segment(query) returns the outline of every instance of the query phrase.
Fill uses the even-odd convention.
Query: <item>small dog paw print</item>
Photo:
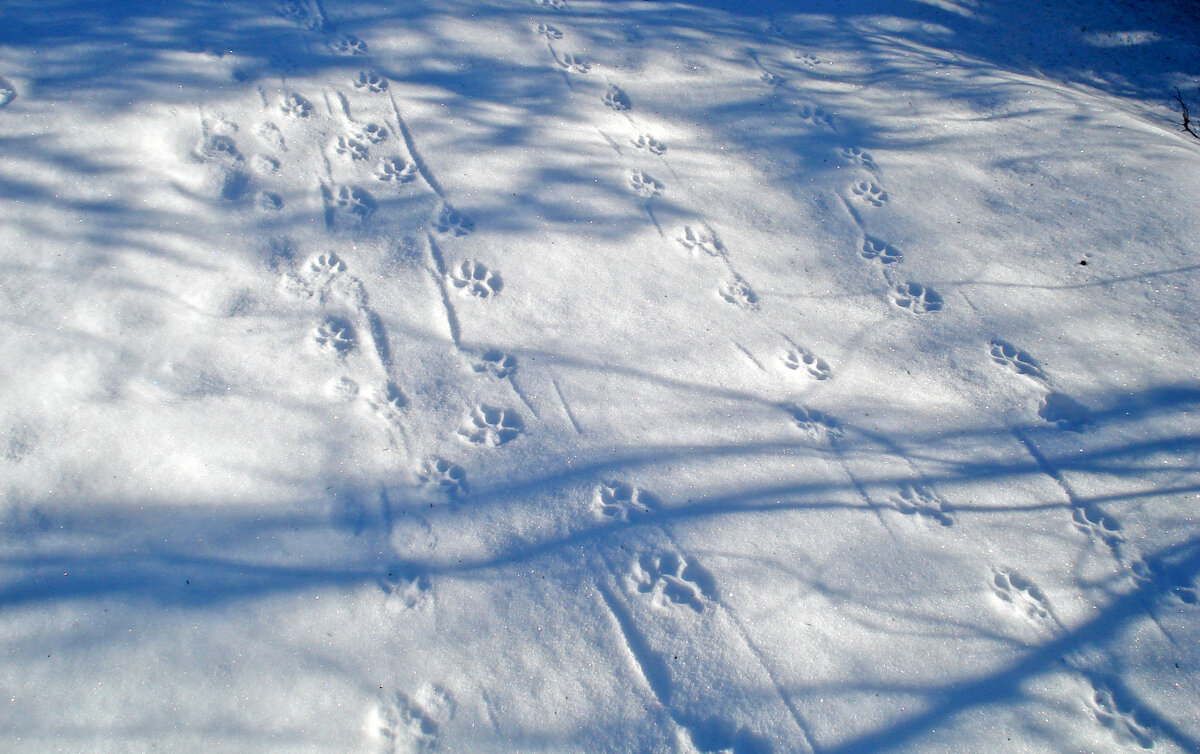
[[[334,52],[344,55],[365,55],[368,51],[368,46],[364,41],[353,35],[345,35],[332,42],[330,46]]]
[[[503,286],[501,277],[492,271],[484,264],[470,260],[465,260],[450,270],[449,279],[453,286],[464,290],[473,296],[481,298],[488,298],[499,293]]]
[[[758,299],[757,295],[745,280],[738,276],[734,275],[721,283],[718,289],[719,296],[728,303],[743,309],[756,309],[758,305]]]
[[[817,65],[821,62],[817,56],[807,53],[796,53],[795,58],[798,62],[812,67]]]
[[[364,220],[374,212],[377,205],[371,194],[364,189],[352,186],[340,186],[335,196],[335,203],[337,207]]]
[[[826,380],[831,374],[831,368],[825,360],[818,357],[806,349],[798,347],[787,349],[782,359],[785,367],[794,371],[803,371],[816,380]]]
[[[514,355],[494,349],[488,349],[481,354],[480,360],[471,367],[476,373],[489,374],[499,379],[505,379],[514,374],[517,368],[517,361]]]
[[[466,418],[458,433],[463,440],[472,444],[494,448],[508,443],[520,436],[525,427],[519,416],[510,410],[483,405],[474,408]]]
[[[632,107],[631,101],[628,95],[618,87],[614,85],[609,88],[602,101],[606,106],[615,111],[629,111]]]
[[[651,494],[639,488],[624,482],[616,481],[605,481],[596,486],[593,495],[593,508],[602,520],[609,521],[629,522],[632,517],[648,514],[658,506],[657,499]]]
[[[869,170],[874,171],[877,166],[871,155],[862,149],[857,147],[848,147],[841,150],[840,155],[851,163],[859,165]]]
[[[385,182],[405,183],[412,180],[415,176],[415,165],[399,157],[392,157],[382,159],[375,169],[375,177],[379,180]]]
[[[426,460],[418,471],[418,478],[424,487],[452,496],[464,495],[468,493],[468,488],[466,472],[461,466],[438,456],[433,456]]]
[[[686,225],[683,230],[683,234],[678,240],[681,245],[695,253],[701,252],[714,257],[720,257],[724,255],[726,250],[722,242],[711,231],[701,228],[693,228]]]
[[[1045,375],[1031,355],[1011,344],[998,339],[989,342],[989,355],[995,363],[1006,367],[1019,374],[1028,376],[1038,380],[1045,380]]]
[[[947,511],[947,506],[941,498],[931,490],[921,485],[906,484],[901,489],[897,497],[893,501],[897,510],[906,515],[917,515],[935,520],[944,526],[951,526],[953,522]]]
[[[368,400],[369,404],[380,418],[390,423],[397,423],[402,415],[402,411],[408,404],[407,398],[394,382],[389,381],[372,396]]]
[[[860,201],[866,204],[877,207],[881,207],[889,201],[889,197],[887,192],[873,182],[861,181],[851,185],[851,193]]]
[[[627,581],[640,593],[650,595],[652,604],[659,609],[665,609],[673,605],[687,606],[699,613],[705,609],[705,591],[701,584],[708,584],[710,578],[693,563],[688,562],[681,554],[667,553],[662,555],[643,555],[633,564]]]
[[[358,134],[361,139],[372,144],[378,144],[386,141],[389,137],[389,131],[384,127],[375,123],[367,123],[359,129]]]
[[[902,257],[901,252],[894,247],[879,239],[870,237],[866,237],[861,248],[861,254],[863,258],[876,261],[886,265],[901,261]]]
[[[564,68],[572,72],[580,74],[586,74],[590,71],[591,65],[587,61],[580,57],[570,54],[564,54],[562,58],[560,65]]]
[[[550,41],[562,40],[564,34],[557,28],[548,24],[541,23],[537,25],[537,33],[541,36]]]
[[[386,78],[373,71],[361,71],[351,82],[354,87],[358,89],[374,93],[379,93],[387,90],[389,83]]]
[[[654,155],[663,155],[667,150],[667,145],[654,137],[646,134],[642,134],[632,141],[633,146],[640,150],[644,150]]]
[[[448,205],[443,205],[434,223],[435,230],[442,234],[451,234],[455,236],[464,236],[474,231],[474,222]]]
[[[332,146],[333,152],[338,155],[353,161],[359,161],[366,160],[368,156],[368,147],[357,139],[339,134],[335,139]]]
[[[536,4],[542,7],[550,8],[556,10],[563,10],[566,8],[566,4],[565,0],[535,0]]]
[[[795,406],[785,408],[798,429],[815,438],[822,438],[832,441],[838,439],[841,435],[841,430],[836,420],[827,415],[810,408]]]
[[[911,282],[900,282],[892,289],[892,299],[896,305],[914,314],[923,314],[935,312],[941,310],[944,304],[942,298],[931,289],[919,284]]]
[[[645,199],[656,197],[661,195],[664,189],[663,184],[644,172],[639,170],[633,170],[630,176],[630,186],[637,195]]]
[[[356,343],[355,334],[350,324],[344,320],[334,317],[329,317],[317,325],[312,334],[313,340],[320,349],[334,356],[343,356],[353,349]]]
[[[780,86],[786,83],[786,79],[776,74],[766,71],[762,71],[759,78],[765,84],[769,86],[776,87]]]
[[[310,101],[296,93],[291,93],[282,100],[280,107],[281,112],[288,117],[304,119],[313,114],[314,108]]]

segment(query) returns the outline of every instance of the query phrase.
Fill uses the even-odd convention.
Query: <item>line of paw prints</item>
[[[717,292],[721,299],[743,310],[756,310],[759,306],[759,297],[746,280],[736,273],[731,272],[729,276],[719,284]]]
[[[395,694],[375,710],[375,727],[384,752],[400,752],[431,751],[437,749],[440,732],[453,716],[456,706],[452,697],[445,691],[426,684],[411,696],[400,693]]]
[[[386,91],[390,85],[386,78],[374,71],[364,70],[358,73],[351,81],[351,85],[355,88],[364,91],[374,93],[380,93]]]
[[[711,577],[695,563],[678,553],[668,552],[661,554],[644,554],[634,561],[626,578],[627,585],[637,592],[649,596],[652,605],[659,609],[669,609],[673,606],[686,606],[700,613],[706,609],[709,595],[715,594]]]
[[[638,138],[630,140],[633,145],[634,149],[640,149],[655,155],[667,154],[667,145],[655,138],[649,134],[638,134]]]
[[[940,496],[928,487],[909,483],[902,486],[898,494],[892,501],[896,509],[903,514],[927,518],[936,521],[943,526],[948,527],[953,525],[953,520],[949,513],[949,506]]]
[[[1003,340],[993,339],[987,345],[988,355],[994,363],[1017,374],[1022,375],[1042,384],[1047,391],[1040,403],[1037,412],[1038,416],[1049,424],[1068,430],[1077,431],[1083,428],[1091,419],[1089,410],[1070,396],[1049,387],[1049,379],[1040,365],[1029,353]]]
[[[475,297],[488,298],[500,293],[503,288],[502,278],[483,264],[472,260],[465,260],[450,269],[447,275],[448,280],[453,287],[460,289]]]
[[[452,235],[458,237],[467,235],[474,231],[475,226],[473,221],[447,204],[443,204],[433,222],[434,227],[437,232],[444,235]]]
[[[438,456],[432,456],[425,461],[417,472],[417,476],[421,486],[429,490],[452,497],[466,495],[469,490],[466,472],[460,465]]]
[[[790,370],[806,374],[814,379],[821,381],[828,379],[832,372],[831,368],[825,360],[817,356],[807,349],[797,346],[790,346],[781,357],[782,364]]]
[[[480,405],[473,408],[465,418],[458,432],[460,439],[471,444],[491,448],[502,446],[518,438],[524,431],[524,425],[519,415],[513,410],[484,405]]]
[[[622,112],[630,111],[632,107],[630,96],[617,86],[611,85],[602,99],[603,104],[607,107],[615,111]]]
[[[663,192],[665,188],[664,184],[643,171],[639,170],[633,170],[630,175],[629,185],[635,194],[644,199],[648,199],[660,196]]]
[[[1099,680],[1089,679],[1092,687],[1091,692],[1087,700],[1087,707],[1099,724],[1108,729],[1119,743],[1124,745],[1135,743],[1143,749],[1152,749],[1156,746],[1152,728],[1140,720],[1138,711],[1131,706],[1120,702],[1109,687]]]
[[[599,483],[593,490],[592,507],[597,517],[602,521],[628,523],[637,517],[646,515],[661,507],[657,497],[643,489],[622,481],[609,480]]]
[[[511,354],[495,349],[487,349],[480,356],[478,361],[472,365],[473,371],[480,374],[489,374],[498,379],[506,379],[512,376],[517,370],[517,358]]]

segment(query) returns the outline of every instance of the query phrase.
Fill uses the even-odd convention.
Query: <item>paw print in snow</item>
[[[451,697],[446,692],[426,684],[411,697],[398,693],[390,703],[384,705],[376,712],[379,737],[387,752],[421,752],[438,750],[441,729],[453,716],[455,705]]]
[[[943,526],[952,526],[953,521],[948,512],[948,505],[935,493],[926,487],[919,485],[905,484],[893,502],[897,510],[906,515],[916,515],[936,520]]]
[[[1032,356],[1009,343],[997,339],[989,342],[989,354],[994,362],[1019,374],[1028,376],[1038,380],[1045,380],[1045,375]]]
[[[380,585],[385,595],[385,607],[391,612],[401,612],[417,609],[430,602],[431,585],[427,575],[413,572],[408,568],[398,564],[389,567],[380,580]]]
[[[466,495],[468,491],[466,472],[461,466],[438,456],[433,456],[426,460],[418,472],[418,477],[423,487],[453,496]]]
[[[763,83],[773,87],[777,87],[786,84],[786,79],[776,74],[766,71],[762,71],[759,78]]]
[[[800,119],[810,124],[827,128],[832,128],[834,123],[833,115],[827,111],[819,107],[809,104],[801,104],[797,110]]]
[[[758,299],[757,295],[745,280],[735,274],[722,282],[718,288],[718,295],[725,301],[742,309],[751,310],[758,308]]]
[[[861,166],[869,170],[874,171],[877,167],[871,155],[867,152],[857,147],[848,147],[843,149],[840,153],[842,157],[850,162]]]
[[[885,265],[897,262],[902,261],[902,255],[899,250],[887,243],[879,239],[867,236],[864,240],[861,251],[862,258],[877,261]]]
[[[799,62],[812,67],[818,65],[820,61],[817,56],[811,54],[799,52],[795,54],[795,59]]]
[[[914,314],[924,314],[938,311],[943,308],[942,298],[933,290],[919,284],[910,282],[901,282],[892,289],[892,298],[896,305]]]
[[[360,187],[346,186],[340,186],[337,191],[335,199],[336,206],[364,220],[368,218],[375,210],[377,205],[370,193]]]
[[[387,90],[389,84],[386,78],[373,71],[360,71],[356,78],[353,79],[351,83],[355,88],[375,93],[379,93]]]
[[[852,185],[850,189],[851,193],[861,202],[877,207],[881,207],[889,201],[889,196],[885,191],[873,182],[861,181]]]
[[[311,116],[314,110],[313,106],[310,101],[296,93],[291,93],[282,100],[280,107],[281,112],[285,115],[289,117],[302,119]]]
[[[1150,592],[1156,596],[1164,596],[1181,604],[1194,606],[1200,603],[1200,597],[1192,585],[1184,581],[1173,578],[1160,561],[1140,559],[1133,562],[1130,567],[1135,579],[1142,584],[1148,586]]]
[[[541,36],[551,41],[560,40],[563,38],[563,33],[557,28],[548,24],[538,24],[537,29],[537,33]]]
[[[557,10],[563,10],[566,8],[566,4],[565,0],[535,0],[537,5]]]
[[[726,252],[724,245],[711,231],[702,228],[696,229],[686,225],[683,230],[683,235],[678,239],[679,243],[694,253],[701,252],[714,257],[722,257]]]
[[[306,265],[307,274],[313,281],[328,281],[346,271],[346,264],[335,254],[330,252],[316,255],[310,259]]]
[[[632,517],[648,514],[658,506],[658,501],[653,495],[639,488],[624,482],[616,481],[606,481],[599,484],[595,489],[593,497],[593,508],[602,520],[611,521],[629,522]]]
[[[663,155],[667,150],[667,145],[650,135],[642,134],[631,142],[635,148],[646,151],[654,155]]]
[[[356,338],[352,326],[346,321],[337,317],[328,317],[315,328],[312,335],[314,343],[322,350],[334,356],[343,356],[353,349],[356,343]]]
[[[443,205],[434,223],[435,229],[442,234],[451,234],[455,236],[464,236],[474,231],[474,222],[448,205]]]
[[[614,85],[609,88],[602,101],[606,106],[615,111],[629,111],[632,107],[631,101],[628,95],[618,87]]]
[[[805,433],[818,439],[822,438],[832,441],[838,439],[841,435],[841,431],[834,419],[813,409],[796,406],[785,407],[785,409],[797,427]]]
[[[702,585],[709,585],[710,578],[694,564],[689,562],[680,554],[668,553],[663,555],[644,555],[634,562],[628,581],[638,592],[651,595],[652,604],[659,609],[668,608],[671,604],[689,606],[698,613],[705,609],[705,591]]]
[[[575,73],[586,74],[590,71],[590,64],[580,57],[570,54],[565,54],[562,58],[560,65],[564,68]]]
[[[337,136],[334,141],[332,147],[334,153],[354,161],[359,161],[366,160],[368,156],[368,147],[358,140],[352,137],[344,136]]]
[[[1120,533],[1121,527],[1118,521],[1105,513],[1093,502],[1072,508],[1072,520],[1076,529],[1087,536],[1095,538],[1111,548],[1116,548],[1125,540]]]
[[[275,193],[266,191],[258,191],[255,198],[255,203],[258,209],[265,211],[272,212],[281,210],[283,206],[283,200],[281,196]]]
[[[1054,619],[1048,600],[1042,591],[1032,581],[1012,569],[993,569],[991,586],[995,596],[1024,618],[1038,625],[1053,623]]]
[[[377,416],[389,424],[396,424],[400,421],[402,413],[408,402],[403,393],[395,383],[389,381],[368,400],[369,405],[373,408]]]
[[[400,157],[382,159],[375,169],[375,176],[379,181],[402,183],[410,181],[415,177],[415,166]]]
[[[494,349],[488,349],[481,354],[480,361],[473,365],[473,371],[482,374],[490,374],[499,379],[505,379],[514,374],[517,368],[517,361],[514,355]]]
[[[364,41],[353,35],[344,35],[331,43],[330,46],[333,51],[343,55],[365,55],[368,51],[368,46]]]
[[[502,290],[503,284],[499,275],[489,270],[484,264],[469,260],[465,260],[450,271],[449,280],[454,287],[463,289],[472,295],[481,298],[487,298],[497,294]]]
[[[0,109],[6,106],[16,99],[17,93],[15,87],[5,79],[0,78]]]
[[[359,129],[359,138],[372,144],[378,144],[387,140],[389,136],[388,130],[384,127],[375,123],[367,123]]]
[[[1118,703],[1110,689],[1103,683],[1092,680],[1092,692],[1087,705],[1097,721],[1111,732],[1121,744],[1135,743],[1143,749],[1154,749],[1155,742],[1151,729],[1139,722],[1135,711]]]
[[[523,422],[513,411],[482,405],[476,407],[466,418],[458,433],[463,440],[472,444],[495,448],[517,439],[524,429]]]
[[[831,374],[831,368],[825,360],[818,357],[806,349],[795,347],[787,350],[782,358],[785,367],[794,371],[803,371],[816,380],[826,380]]]
[[[1069,396],[1063,393],[1055,391],[1047,394],[1038,409],[1038,415],[1047,422],[1065,430],[1078,431],[1090,421],[1090,413],[1085,407]]]
[[[664,188],[663,184],[641,170],[636,170],[631,173],[630,180],[630,186],[638,196],[647,199],[659,196],[662,194]]]

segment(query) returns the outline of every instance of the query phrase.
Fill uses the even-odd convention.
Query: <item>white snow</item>
[[[460,751],[767,752],[1200,750],[1200,372],[1200,140],[1182,131],[1176,88],[1200,118],[1200,18],[1191,2],[653,0],[236,1],[186,4],[11,0],[0,12],[0,740],[5,751]]]

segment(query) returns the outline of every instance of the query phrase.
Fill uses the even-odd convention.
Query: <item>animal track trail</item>
[[[721,299],[743,310],[753,311],[759,309],[759,298],[749,284],[739,275],[733,273],[718,285],[717,292]]]
[[[399,184],[411,182],[417,175],[415,165],[401,157],[382,158],[377,165],[374,172],[376,179],[382,182]]]
[[[280,103],[279,109],[284,116],[295,119],[306,119],[312,116],[314,112],[314,107],[310,101],[297,93],[293,92],[285,96]]]
[[[351,56],[366,55],[369,50],[367,43],[355,36],[350,34],[345,34],[330,42],[329,45],[331,50],[336,53],[347,56]]]
[[[1087,707],[1097,722],[1110,731],[1116,741],[1123,745],[1135,744],[1144,749],[1152,749],[1156,745],[1152,729],[1138,721],[1138,712],[1129,706],[1119,703],[1107,685],[1097,680],[1091,680],[1092,690],[1087,702]]]
[[[794,406],[786,406],[785,410],[799,430],[813,439],[822,440],[832,444],[836,443],[841,437],[842,433],[837,421],[824,413],[806,407]]]
[[[888,193],[875,183],[870,181],[860,181],[851,185],[849,190],[853,197],[858,201],[863,204],[875,207],[881,207],[890,200]]]
[[[797,115],[801,121],[820,128],[831,129],[835,128],[835,118],[831,113],[818,106],[807,104],[801,104],[797,110]]]
[[[603,104],[607,107],[618,112],[629,112],[632,108],[632,102],[628,94],[615,85],[611,85],[602,99]]]
[[[389,84],[388,80],[380,74],[374,71],[368,70],[361,70],[350,82],[353,87],[358,90],[373,93],[381,93],[387,91]]]
[[[520,417],[513,410],[483,405],[478,405],[468,414],[458,432],[459,437],[465,442],[483,447],[494,448],[504,445],[518,438],[524,431],[524,425]]]
[[[514,375],[517,369],[517,358],[511,354],[494,349],[488,349],[481,354],[479,359],[472,367],[473,371],[480,374],[489,374],[498,379],[506,379]]]
[[[499,274],[492,271],[484,264],[470,260],[465,260],[450,270],[447,277],[452,286],[465,291],[472,296],[480,298],[488,298],[499,294],[503,288],[503,282]]]
[[[661,196],[665,188],[664,184],[643,171],[639,170],[633,170],[630,175],[629,184],[635,194],[644,199],[650,199],[656,197]]]
[[[380,586],[385,596],[384,606],[387,611],[393,613],[401,613],[423,608],[432,601],[432,589],[429,577],[422,573],[417,573],[401,565],[394,565],[389,567],[380,580]]]
[[[435,751],[438,747],[441,728],[452,719],[456,706],[454,700],[447,692],[426,683],[411,696],[397,692],[375,710],[375,719],[381,750],[387,754],[413,754],[417,752]]]
[[[638,593],[648,595],[653,606],[661,610],[669,609],[673,606],[686,606],[701,614],[708,605],[707,592],[711,592],[711,577],[697,565],[675,551],[661,554],[644,554],[632,563],[626,579],[627,586]]]
[[[782,364],[790,370],[806,374],[812,378],[821,381],[828,379],[831,375],[832,371],[828,363],[803,347],[793,346],[787,349],[781,357]]]
[[[866,236],[861,248],[861,256],[865,259],[878,262],[883,265],[889,265],[902,261],[902,253],[893,246],[877,238]]]
[[[1002,340],[994,339],[988,343],[989,356],[995,363],[1020,375],[1027,376],[1039,381],[1045,381],[1046,377],[1043,371],[1031,355],[1011,344]]]
[[[564,35],[559,29],[551,25],[543,23],[539,23],[536,28],[536,33],[544,38],[548,41],[555,41],[562,40]]]
[[[902,514],[926,518],[936,521],[944,527],[949,527],[953,525],[953,520],[949,513],[949,506],[939,495],[923,485],[905,484],[900,490],[897,496],[892,501],[896,509]]]
[[[337,358],[343,358],[357,346],[357,338],[353,326],[345,319],[330,315],[315,326],[311,334],[312,341],[320,351]]]
[[[632,145],[637,149],[645,151],[653,155],[658,156],[664,155],[668,148],[665,143],[648,134],[639,134],[636,138],[631,140]]]
[[[1049,601],[1038,586],[1015,570],[1001,568],[992,570],[991,585],[993,594],[1014,613],[1034,626],[1048,628],[1058,628],[1058,622],[1050,606]]]
[[[715,258],[726,259],[727,249],[711,229],[703,228],[693,228],[689,226],[684,226],[682,235],[678,240],[680,244],[691,251],[694,256],[702,253]]]
[[[422,487],[452,497],[467,495],[469,491],[466,472],[460,465],[438,456],[431,456],[422,465],[416,474]]]
[[[622,481],[610,480],[598,483],[593,492],[592,507],[597,517],[602,521],[628,523],[638,517],[646,515],[661,507],[657,497],[643,489]]]
[[[891,293],[892,302],[899,307],[915,315],[921,315],[939,311],[944,307],[944,302],[940,295],[930,288],[913,282],[901,282],[893,286]]]
[[[852,163],[860,166],[874,173],[877,169],[877,165],[870,153],[858,147],[845,147],[839,152],[840,156]]]
[[[475,226],[473,221],[445,203],[440,209],[433,223],[435,229],[439,234],[459,237],[467,235],[474,231]]]

